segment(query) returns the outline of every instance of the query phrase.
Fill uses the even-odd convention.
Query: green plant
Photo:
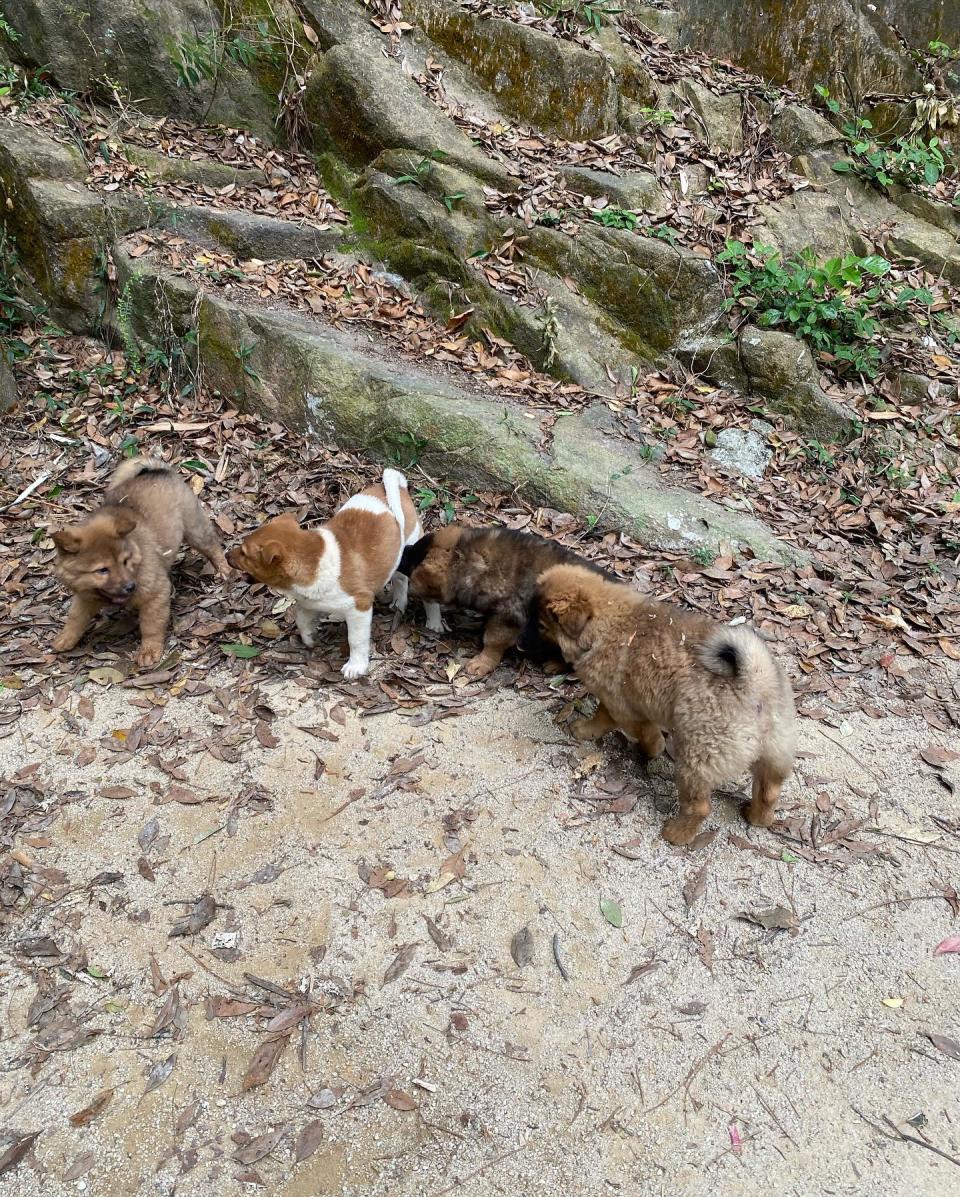
[[[410,431],[398,433],[387,442],[386,449],[392,464],[402,469],[410,469],[417,465],[422,454],[429,444],[429,440]]]
[[[433,149],[416,164],[411,164],[411,172],[398,176],[393,182],[394,187],[413,183],[421,186],[432,170],[435,162],[440,161],[447,156],[443,150]],[[460,193],[452,198],[462,198],[464,193]]]
[[[647,122],[660,126],[677,123],[677,118],[676,113],[669,109],[661,109],[645,106],[641,106],[637,111],[638,115]]]
[[[16,43],[20,40],[20,36],[16,29],[13,28],[4,17],[0,13],[0,34],[6,38],[12,43]]]
[[[455,193],[446,194],[442,197],[442,201],[447,209],[452,213],[454,205],[464,199],[466,195],[464,191],[454,192]]]
[[[624,209],[614,206],[610,206],[602,209],[590,209],[590,217],[605,227],[630,230],[635,230],[640,220],[639,214],[633,211]]]
[[[880,361],[879,347],[872,342],[879,329],[878,318],[887,300],[878,280],[890,271],[890,262],[879,256],[858,257],[851,254],[818,263],[811,248],[785,261],[773,247],[754,244],[750,249],[738,241],[728,241],[716,260],[728,266],[734,302],[753,314],[762,326],[784,326],[841,363],[849,363],[858,372],[870,377],[876,376]]]
[[[931,129],[930,136],[923,136],[917,128],[907,136],[902,136],[887,145],[881,144],[874,135],[872,121],[854,114],[843,122],[842,129],[851,157],[834,163],[832,168],[839,173],[855,173],[871,184],[882,189],[895,184],[914,189],[935,186],[943,177],[957,173],[957,160],[954,154]],[[840,102],[822,85],[817,85],[815,89],[829,111],[836,116],[843,116]]]
[[[690,556],[692,560],[703,567],[710,567],[716,559],[717,554],[715,550],[708,546],[699,546],[691,552]]]
[[[585,28],[598,35],[601,30],[604,19],[619,14],[623,9],[614,6],[605,0],[538,0],[538,7],[555,20],[558,28],[563,31],[575,33]]]
[[[116,323],[120,334],[126,359],[129,366],[135,373],[139,373],[143,366],[143,360],[139,340],[133,327],[133,292],[138,276],[134,275],[128,279],[116,301],[115,310]]]
[[[428,487],[422,487],[413,492],[419,510],[424,512],[437,507],[440,511],[442,522],[447,525],[454,520],[456,512],[452,495],[447,488],[438,485],[436,490]]]

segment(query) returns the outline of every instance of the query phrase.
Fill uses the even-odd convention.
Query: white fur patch
[[[320,560],[316,577],[308,586],[296,586],[285,592],[297,605],[309,611],[335,615],[344,618],[355,609],[354,597],[342,588],[340,580],[341,560],[340,547],[334,534],[326,529],[320,529],[319,533],[324,539],[324,552]]]
[[[376,515],[393,514],[387,504],[375,496],[363,494],[358,494],[351,498],[340,508],[340,512],[348,510],[362,510]]]

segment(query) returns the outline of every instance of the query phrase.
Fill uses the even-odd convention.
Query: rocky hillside
[[[121,0],[86,7],[69,23],[53,0],[5,0],[0,165],[7,269],[18,278],[8,328],[29,308],[71,330],[108,337],[140,368],[165,369],[187,396],[202,381],[247,407],[403,465],[421,461],[444,478],[521,486],[529,496],[659,546],[713,552],[748,548],[759,558],[802,561],[821,535],[814,521],[778,518],[776,498],[762,493],[768,466],[847,454],[862,484],[843,494],[832,518],[857,520],[870,477],[891,467],[948,528],[957,500],[949,475],[956,468],[960,206],[955,163],[932,129],[953,119],[949,106],[901,105],[902,139],[887,145],[826,89],[816,111],[802,97],[696,51],[691,13],[638,3],[489,4],[480,0],[303,0],[297,3],[226,0],[214,6]],[[954,79],[954,50],[924,47],[913,66],[939,94]]]

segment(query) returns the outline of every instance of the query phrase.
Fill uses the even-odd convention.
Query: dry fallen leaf
[[[266,1132],[254,1138],[237,1152],[233,1157],[236,1162],[246,1165],[255,1163],[269,1155],[276,1147],[286,1130],[285,1124],[273,1130]]]
[[[412,942],[402,947],[384,975],[382,985],[386,986],[400,977],[410,965],[416,953],[418,944]]]
[[[794,930],[798,925],[796,917],[788,908],[779,905],[755,912],[745,911],[736,916],[739,920],[749,922],[768,930]]]
[[[960,1043],[946,1036],[935,1033],[928,1032],[927,1035],[934,1047],[944,1054],[955,1060],[960,1061]]]
[[[104,1111],[114,1095],[114,1088],[108,1088],[100,1092],[89,1105],[70,1116],[69,1121],[75,1127],[85,1126],[91,1122]]]
[[[266,1040],[258,1047],[242,1080],[241,1089],[245,1091],[263,1084],[269,1079],[290,1039],[290,1032],[275,1035]]]
[[[705,894],[707,871],[708,867],[705,863],[701,868],[694,873],[690,874],[684,884],[682,892],[685,904],[689,908]]]
[[[934,950],[934,956],[951,953],[960,953],[960,936],[951,936],[941,941]]]
[[[317,1150],[324,1137],[324,1131],[323,1120],[315,1119],[304,1126],[299,1133],[294,1150],[294,1160],[298,1163],[307,1159]]]
[[[513,935],[510,946],[511,956],[518,967],[523,968],[533,963],[534,959],[534,938],[533,934],[528,926],[524,926]]]
[[[384,1102],[388,1105],[397,1110],[407,1112],[414,1111],[419,1108],[417,1103],[412,1096],[401,1090],[392,1089],[388,1091],[384,1096]]]
[[[150,1068],[147,1074],[147,1084],[143,1094],[146,1095],[159,1087],[169,1078],[177,1060],[177,1056],[174,1052],[164,1060],[156,1063]]]

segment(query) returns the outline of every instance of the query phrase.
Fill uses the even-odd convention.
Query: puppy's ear
[[[543,597],[542,602],[543,607],[555,621],[559,630],[571,640],[577,640],[594,614],[592,603],[588,594],[576,588],[567,587]]]
[[[83,536],[78,530],[69,527],[51,533],[51,537],[57,549],[66,554],[77,554],[83,546]]]
[[[127,535],[134,530],[138,523],[138,518],[136,513],[126,509],[122,509],[113,516],[113,522],[117,537],[122,537]]]
[[[278,541],[267,541],[246,549],[248,556],[252,556],[263,566],[268,567],[273,566],[283,558],[284,554],[283,545]]]

